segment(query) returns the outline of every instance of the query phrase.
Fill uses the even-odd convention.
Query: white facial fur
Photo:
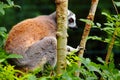
[[[74,13],[72,11],[68,10],[68,27],[71,28],[77,28],[76,21],[76,17]]]

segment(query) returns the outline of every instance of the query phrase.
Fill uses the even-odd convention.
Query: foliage
[[[0,79],[3,80],[36,80],[36,77],[30,73],[26,74],[18,70],[16,70],[15,71],[14,66],[9,65],[3,66],[5,65],[0,64]],[[19,77],[19,75],[20,75],[20,76]]]
[[[117,5],[116,6],[120,7],[120,2],[115,1],[113,2]]]
[[[119,70],[115,68],[115,66],[113,62],[110,62],[109,65],[105,65],[107,64],[100,58],[98,58],[98,61],[102,63],[101,64],[97,64],[93,62],[91,62],[89,58],[84,59],[83,57],[82,62],[83,63],[85,67],[83,67],[83,70],[81,72],[84,77],[83,79],[86,78],[86,80],[97,80],[100,78],[98,76],[102,77],[104,80],[118,80],[120,78],[120,74]]]
[[[7,2],[7,4],[0,1],[0,14],[1,12],[4,16],[5,12],[4,10],[5,8],[16,7],[21,7],[17,5],[14,5],[14,2],[10,0],[6,0]]]
[[[119,41],[120,35],[120,15],[110,15],[104,12],[103,13],[101,13],[107,17],[107,23],[104,23],[104,25],[102,25],[99,23],[94,24],[93,27],[94,28],[96,28],[106,33],[107,37],[102,38],[104,37],[93,36],[89,36],[88,39],[91,39],[101,41],[107,43],[109,43],[112,37],[114,30],[117,29],[117,35],[116,36],[115,45],[120,46],[120,39]],[[103,28],[103,26],[104,26],[104,27]]]
[[[88,58],[82,58],[82,56],[79,60],[81,61],[82,65],[81,67],[78,67],[76,61],[78,60],[77,56],[74,55],[76,54],[71,54],[73,55],[69,56],[70,59],[68,59],[70,62],[67,67],[66,71],[62,74],[59,76],[57,76],[57,79],[60,80],[99,80],[101,76],[104,80],[119,80],[120,78],[120,72],[119,70],[115,68],[113,57],[111,57],[111,60],[109,64],[107,66],[104,60],[102,60],[99,56],[97,59],[99,62],[99,64],[97,64],[93,62]],[[75,71],[80,72],[80,76],[78,77],[77,77],[73,74],[75,74]],[[71,62],[71,57],[73,59]]]
[[[1,48],[4,44],[5,42],[6,37],[7,39],[7,34],[6,33],[7,31],[5,27],[0,27],[0,46]]]

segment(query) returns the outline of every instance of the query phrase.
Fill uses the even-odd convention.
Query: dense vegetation
[[[120,54],[119,52],[120,42],[120,28],[119,30],[120,24],[120,16],[119,14],[115,15],[112,15],[116,13],[115,12],[113,7],[111,7],[112,2],[105,0],[107,1],[100,1],[100,5],[98,6],[98,10],[96,14],[95,21],[96,22],[92,22],[90,21],[85,19],[81,19],[80,20],[81,22],[77,24],[83,26],[83,22],[87,23],[88,22],[92,24],[92,30],[88,39],[87,49],[86,49],[85,53],[89,54],[88,58],[79,58],[75,55],[76,51],[71,52],[67,57],[67,67],[66,71],[62,74],[60,75],[56,75],[54,71],[53,74],[49,73],[50,69],[49,65],[46,67],[47,71],[44,71],[41,75],[38,71],[25,73],[19,70],[15,70],[15,65],[11,65],[8,63],[8,59],[13,58],[20,58],[23,56],[12,54],[8,54],[4,51],[3,47],[7,36],[8,31],[12,28],[9,27],[26,18],[31,17],[37,16],[41,14],[48,14],[55,10],[55,8],[54,1],[42,0],[40,1],[36,0],[32,1],[28,0],[20,0],[12,2],[11,0],[5,0],[7,1],[0,2],[0,14],[1,12],[0,19],[0,80],[46,80],[50,79],[55,80],[96,80],[100,79],[103,80],[119,80],[120,78],[120,68],[119,61],[116,60],[118,59],[114,59],[114,58],[116,54],[114,53]],[[71,0],[69,5],[71,5],[70,7],[74,12],[78,13],[77,16],[83,16],[83,18],[88,14],[84,15],[82,14],[89,11],[88,10],[89,5],[87,6],[88,3],[84,4],[84,6],[83,3],[87,2],[91,2],[86,0],[80,2],[76,0]],[[96,57],[95,58],[91,60],[90,58],[92,58],[94,53],[96,53],[96,56],[98,56],[104,53],[107,53],[108,48],[107,47],[111,42],[112,36],[113,38],[114,31],[118,32],[115,34],[116,38],[114,44],[113,52],[111,52],[110,60],[109,64],[105,64],[107,63],[102,59],[105,59],[105,54],[102,58],[98,57],[93,56]],[[70,29],[68,34],[73,35],[74,39],[69,38],[68,45],[71,40],[72,42],[73,43],[69,45],[72,45],[76,47],[79,43],[78,39],[80,35],[76,36],[74,35],[81,33],[82,33],[82,29],[80,28],[75,32],[71,30]],[[79,60],[82,62],[82,66],[78,68],[76,61]],[[74,72],[76,71],[80,72],[80,77],[78,77],[74,76]],[[75,9],[79,7],[80,7],[82,8],[83,12],[81,10],[77,10]],[[107,9],[107,11],[102,13],[101,15],[101,10],[105,10],[103,9]],[[19,6],[14,4],[14,2],[15,2],[21,6]],[[73,2],[77,6],[72,6]],[[109,11],[110,8],[113,11]],[[82,5],[79,5],[78,3],[82,4]],[[109,3],[110,4],[105,4],[105,3]],[[116,4],[119,6],[119,3]],[[49,11],[48,8],[48,4],[49,6]],[[46,6],[43,5],[46,4]],[[34,5],[36,4],[37,6]],[[10,9],[7,8],[12,8]],[[91,54],[88,53],[93,53]],[[114,64],[116,63],[117,65]]]

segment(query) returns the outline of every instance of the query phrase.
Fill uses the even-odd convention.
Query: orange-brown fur
[[[24,54],[25,52],[28,48],[29,47],[36,42],[40,40],[46,36],[55,36],[56,32],[55,34],[56,30],[56,25],[55,23],[50,16],[41,16],[34,18],[25,20],[19,23],[13,27],[9,33],[8,38],[5,45],[5,49],[7,52],[20,54]]]

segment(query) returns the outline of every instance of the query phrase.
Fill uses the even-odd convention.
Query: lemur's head
[[[72,11],[68,10],[68,27],[72,29],[76,29],[77,28],[76,21],[76,17],[74,13]],[[55,12],[51,14],[50,13],[50,17],[55,21],[56,24],[56,12]]]
[[[70,28],[74,28],[72,29],[77,28],[76,21],[76,16],[72,11],[68,10],[68,27]]]

